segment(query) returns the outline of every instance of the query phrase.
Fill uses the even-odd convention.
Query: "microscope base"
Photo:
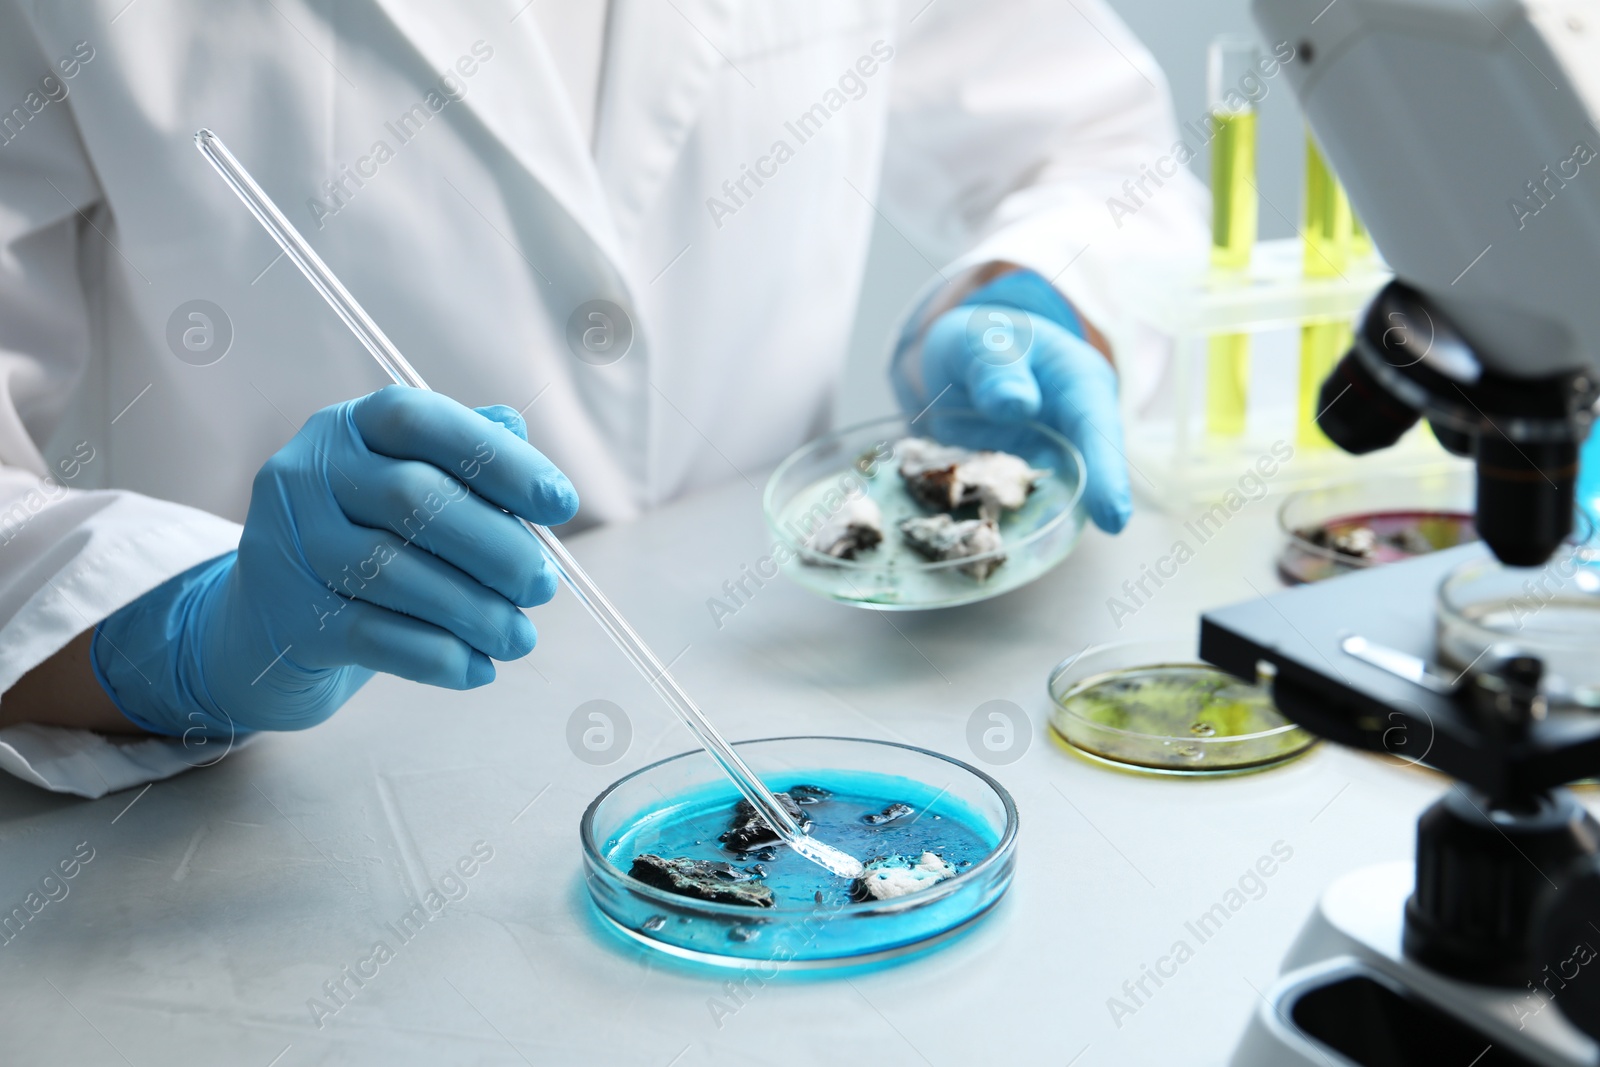
[[[1286,956],[1280,977],[1256,1008],[1230,1063],[1232,1067],[1403,1067],[1410,1064],[1461,1062],[1486,1067],[1592,1067],[1600,1063],[1600,1047],[1565,1020],[1543,985],[1517,990],[1464,983],[1429,971],[1403,956],[1400,948],[1405,903],[1413,887],[1413,864],[1403,862],[1360,869],[1338,880],[1326,892]],[[1548,988],[1559,995],[1560,979],[1551,975]]]

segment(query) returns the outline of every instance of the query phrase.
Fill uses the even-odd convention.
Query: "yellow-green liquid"
[[[1355,222],[1346,194],[1309,133],[1307,137],[1303,271],[1308,278],[1341,276],[1350,264],[1354,243]],[[1314,420],[1320,411],[1319,396],[1321,383],[1349,347],[1354,334],[1349,323],[1335,320],[1305,324],[1301,331],[1297,433],[1297,445],[1312,448],[1332,447]]]
[[[1358,261],[1370,258],[1374,255],[1374,246],[1370,235],[1361,219],[1352,209],[1352,223],[1351,254],[1352,260]]]
[[[1257,115],[1252,111],[1235,113],[1216,113],[1211,117],[1216,131],[1211,146],[1211,186],[1213,199],[1211,263],[1217,268],[1242,269],[1248,267],[1258,231],[1258,201],[1255,185]]]
[[[1304,274],[1313,277],[1328,277],[1342,275],[1350,262],[1353,232],[1353,217],[1347,196],[1313,140],[1308,135],[1307,142],[1304,226]]]
[[[1208,340],[1206,394],[1206,427],[1208,434],[1215,436],[1237,436],[1246,431],[1250,361],[1250,335],[1240,333],[1212,335]]]
[[[1278,762],[1306,749],[1315,740],[1300,729],[1282,730],[1287,723],[1265,692],[1204,665],[1158,664],[1119,670],[1089,678],[1057,698],[1058,710],[1052,717],[1053,727],[1075,746],[1102,759],[1124,765],[1164,770],[1204,771],[1235,770]]]
[[[1313,448],[1332,447],[1332,443],[1316,424],[1316,418],[1321,412],[1320,392],[1322,383],[1349,348],[1353,340],[1353,331],[1350,323],[1340,320],[1308,323],[1301,328],[1301,342],[1297,432],[1297,445]]]
[[[1215,133],[1212,143],[1211,184],[1213,203],[1211,264],[1217,269],[1242,271],[1248,267],[1258,231],[1258,199],[1254,183],[1256,164],[1256,115],[1254,111],[1213,114]],[[1213,436],[1236,436],[1244,432],[1248,407],[1250,339],[1248,334],[1217,334],[1208,339],[1205,428]]]

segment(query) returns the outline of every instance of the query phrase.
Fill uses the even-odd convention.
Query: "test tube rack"
[[[1354,324],[1372,295],[1393,276],[1379,258],[1370,255],[1331,277],[1305,276],[1301,240],[1259,241],[1247,269],[1229,272],[1198,265],[1123,264],[1108,280],[1123,318],[1108,330],[1124,370],[1123,409],[1126,452],[1135,493],[1164,511],[1181,514],[1219,499],[1247,476],[1251,493],[1259,479],[1271,495],[1370,476],[1444,474],[1467,464],[1447,453],[1421,423],[1394,448],[1364,458],[1347,455],[1316,434],[1308,436],[1300,424],[1298,400],[1302,327],[1335,322]],[[1251,348],[1247,413],[1240,433],[1223,435],[1207,433],[1207,363],[1212,336],[1248,334]],[[1138,382],[1140,372],[1155,380],[1153,387]]]

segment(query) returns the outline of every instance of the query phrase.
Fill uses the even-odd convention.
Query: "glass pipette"
[[[859,878],[865,869],[856,858],[807,835],[728,743],[652,651],[547,527],[524,521],[551,560],[564,583],[703,746],[751,805],[793,850],[840,877]],[[195,133],[196,146],[289,258],[396,383],[427,391],[427,384],[217,136],[206,128]]]

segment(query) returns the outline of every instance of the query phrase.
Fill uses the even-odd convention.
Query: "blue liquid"
[[[940,856],[960,874],[990,854],[999,840],[981,816],[937,787],[906,778],[857,772],[815,771],[762,779],[773,791],[785,791],[802,783],[828,789],[832,797],[802,806],[814,836],[864,861],[894,853],[915,857],[926,850]],[[851,880],[836,877],[780,844],[745,854],[725,848],[717,839],[732,824],[738,795],[731,785],[717,784],[677,796],[635,818],[626,833],[605,843],[605,859],[625,873],[639,853],[725,862],[747,870],[759,865],[778,908],[815,907],[820,892],[822,905],[836,906],[848,903]],[[865,821],[897,802],[911,805],[912,813],[876,826]],[[770,909],[750,908],[753,918]]]
[[[1577,491],[1579,505],[1588,515],[1594,528],[1594,533],[1590,543],[1600,544],[1600,426],[1596,426],[1580,452],[1580,470]]]

